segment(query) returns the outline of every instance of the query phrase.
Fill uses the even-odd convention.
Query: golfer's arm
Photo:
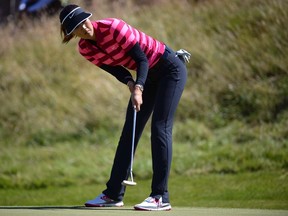
[[[134,83],[144,86],[145,83],[147,78],[149,67],[149,63],[145,53],[143,51],[140,46],[138,42],[128,51],[128,55],[135,61],[137,66],[136,77],[136,82]]]
[[[133,81],[134,82],[133,78],[131,74],[128,70],[121,66],[112,66],[103,64],[99,67],[114,76],[115,78],[124,84],[125,84],[126,86],[129,81]]]

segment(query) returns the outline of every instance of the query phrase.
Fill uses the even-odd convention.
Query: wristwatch
[[[144,90],[144,89],[143,85],[139,84],[136,84],[135,87],[138,87],[141,92],[145,91]]]

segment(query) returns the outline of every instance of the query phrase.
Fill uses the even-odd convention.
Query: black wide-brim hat
[[[67,13],[64,12],[64,8],[63,11],[61,11],[65,13],[60,13],[60,21],[62,25],[64,28],[66,35],[70,35],[79,25],[87,19],[92,16],[92,13],[85,12],[81,7],[78,7]]]

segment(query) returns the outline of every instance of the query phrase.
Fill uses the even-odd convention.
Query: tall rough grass
[[[137,4],[133,1],[122,1],[110,4],[100,0],[93,3],[89,10],[94,12],[93,18],[118,17],[169,45],[172,49],[185,48],[192,54],[191,63],[187,65],[188,71],[188,82],[178,109],[175,121],[175,158],[172,173],[183,173],[228,172],[253,171],[271,169],[283,169],[287,171],[288,125],[288,49],[287,38],[288,2],[281,0],[251,0],[161,1],[148,4]],[[1,42],[0,53],[0,145],[8,149],[9,154],[1,150],[0,157],[1,161],[0,178],[6,180],[20,172],[23,165],[19,161],[29,164],[29,155],[36,158],[40,166],[39,173],[40,179],[48,179],[41,176],[41,166],[45,171],[53,169],[36,156],[38,151],[53,148],[62,152],[62,156],[47,151],[45,158],[49,161],[62,164],[71,157],[75,158],[77,165],[73,171],[54,171],[50,176],[80,177],[80,167],[90,165],[83,159],[103,154],[100,150],[87,156],[89,149],[102,144],[114,148],[122,126],[129,95],[127,87],[121,84],[112,77],[86,61],[76,51],[76,39],[67,45],[61,45],[58,17],[44,18],[20,26],[13,23],[1,27],[0,38]],[[148,150],[140,148],[139,160],[143,163],[136,164],[140,177],[144,178],[150,175],[151,164]],[[86,147],[88,152],[77,146],[78,155],[73,154],[65,144],[74,146],[73,142]],[[103,165],[99,157],[93,166],[106,172],[110,164]],[[143,142],[149,143],[149,129],[143,135]],[[27,182],[33,181],[27,169]],[[67,147],[59,147],[62,142]],[[14,154],[13,148],[19,148]],[[80,4],[82,1],[71,1]]]

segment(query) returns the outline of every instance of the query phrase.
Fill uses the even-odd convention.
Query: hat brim
[[[70,19],[65,20],[64,25],[64,27],[66,31],[66,35],[70,35],[79,25],[87,19],[91,17],[92,15],[92,13],[83,12],[79,14],[75,16],[74,16]]]

